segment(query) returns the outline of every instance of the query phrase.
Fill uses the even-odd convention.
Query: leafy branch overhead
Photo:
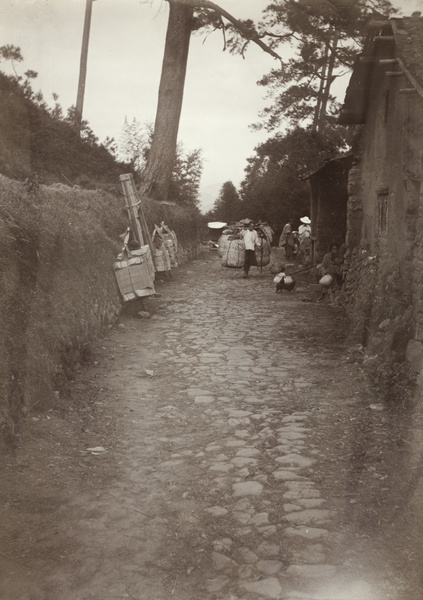
[[[261,35],[267,35],[271,46],[287,57],[283,69],[274,69],[260,80],[258,84],[267,88],[273,103],[261,113],[265,128],[270,131],[277,129],[284,121],[292,125],[303,123],[317,130],[333,120],[333,114],[337,108],[335,96],[331,92],[333,83],[348,72],[364,41],[367,21],[371,18],[387,18],[396,12],[388,0],[275,0],[266,7],[262,21],[257,25]]]
[[[268,53],[276,59],[281,60],[281,58],[275,50],[263,41],[263,36],[258,33],[252,20],[241,20],[236,18],[217,4],[208,0],[166,0],[170,3],[175,3],[192,7],[195,9],[195,13],[194,28],[198,29],[211,26],[222,31],[225,37],[225,44],[224,49],[229,48],[231,52],[238,52],[245,58],[245,49],[250,42],[257,44],[261,49]],[[234,37],[228,42],[225,35],[228,30]],[[223,18],[228,21],[230,25],[225,24]]]

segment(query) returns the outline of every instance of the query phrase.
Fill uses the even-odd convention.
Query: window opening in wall
[[[388,204],[389,192],[385,191],[378,193],[378,233],[381,235],[386,235],[388,232]]]

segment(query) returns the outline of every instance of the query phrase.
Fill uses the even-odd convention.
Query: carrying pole
[[[131,223],[134,228],[134,234],[141,245],[149,244],[151,256],[154,257],[155,248],[149,231],[147,222],[143,211],[141,198],[140,200],[136,190],[133,173],[121,175],[120,178],[122,187],[125,197],[127,210],[128,210]]]

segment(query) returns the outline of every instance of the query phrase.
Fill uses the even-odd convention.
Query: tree
[[[169,7],[169,16],[155,124],[152,144],[140,186],[140,193],[158,200],[167,200],[171,177],[175,159],[178,129],[181,111],[188,54],[191,33],[196,29],[206,24],[227,31],[223,21],[224,17],[230,24],[232,28],[246,39],[252,41],[278,59],[277,54],[260,39],[251,22],[247,24],[237,20],[217,5],[207,0],[167,0]]]
[[[292,125],[303,122],[311,124],[312,129],[317,130],[333,120],[337,109],[336,101],[331,92],[333,82],[348,71],[363,42],[366,22],[372,17],[385,17],[395,12],[389,0],[276,0],[267,6],[263,21],[258,25],[261,35],[271,35],[273,40],[272,46],[284,54],[288,54],[290,58],[281,68],[275,69],[261,79],[259,84],[268,88],[269,94],[274,100],[273,104],[262,112],[265,128],[270,131],[276,130],[284,119]]]
[[[5,61],[9,61],[15,74],[16,79],[18,80],[20,79],[17,74],[15,67],[15,62],[22,62],[23,58],[20,47],[13,45],[9,44],[0,47],[0,63],[3,59]]]
[[[148,149],[151,145],[152,129],[152,125],[143,125],[134,117],[130,123],[126,116],[120,138],[119,149],[123,159],[131,165],[131,169],[139,173],[145,166]]]
[[[184,206],[199,206],[199,190],[203,166],[202,151],[198,149],[186,152],[181,142],[176,147],[175,159],[169,184],[168,200]],[[151,150],[153,135],[153,129],[151,124],[142,124],[134,117],[130,123],[125,116],[119,147],[122,158],[130,164],[132,170],[139,179],[146,166]]]
[[[276,231],[280,230],[289,217],[299,218],[309,211],[309,187],[305,177],[313,170],[319,167],[327,156],[337,154],[340,147],[345,146],[344,128],[328,129],[324,132],[318,132],[297,127],[285,134],[277,134],[255,148],[256,155],[249,159],[245,177],[241,184],[240,192],[244,214],[256,220],[260,219],[269,222]]]
[[[169,200],[170,200],[182,206],[188,206],[198,208],[199,202],[199,191],[202,172],[203,168],[202,151],[198,149],[185,154],[182,144],[178,144],[175,163],[172,174],[169,190]]]
[[[231,181],[228,181],[223,184],[218,197],[215,202],[211,213],[214,219],[224,222],[231,222],[236,221],[242,218],[242,208],[239,195],[234,185]]]

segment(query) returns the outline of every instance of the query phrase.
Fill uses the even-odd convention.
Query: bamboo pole
[[[124,174],[120,176],[121,185],[123,192],[126,206],[134,237],[142,247],[145,243],[140,221],[138,217],[138,208],[139,202],[135,193],[135,187],[133,183],[133,174]]]

